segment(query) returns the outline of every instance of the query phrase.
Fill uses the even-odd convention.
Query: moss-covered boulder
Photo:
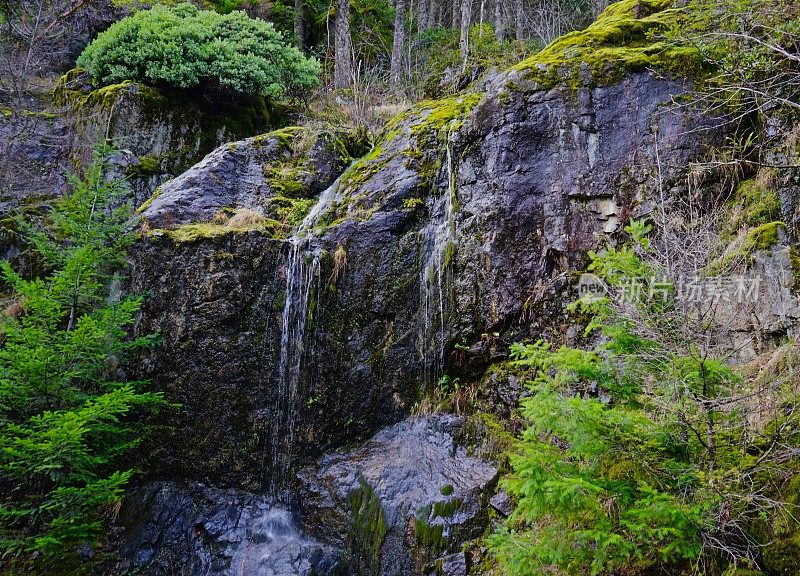
[[[165,234],[179,242],[196,240],[203,237],[213,237],[238,231],[259,230],[274,238],[284,238],[302,221],[321,192],[333,183],[352,160],[350,154],[359,147],[348,134],[324,129],[290,127],[244,140],[229,143],[217,149],[192,168],[159,188],[138,210],[140,219],[150,235]]]
[[[63,76],[54,91],[54,101],[67,122],[71,159],[76,162],[85,159],[92,147],[108,138],[122,153],[120,160],[120,173],[130,178],[136,204],[143,202],[162,182],[183,172],[221,144],[267,131],[271,123],[271,115],[264,100],[259,98],[244,98],[210,101],[187,91],[169,91],[128,81],[94,90],[88,85],[85,70],[74,69]]]

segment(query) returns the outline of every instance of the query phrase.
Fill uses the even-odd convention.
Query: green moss
[[[132,167],[128,171],[128,175],[133,176],[146,176],[161,174],[163,171],[161,167],[161,160],[159,157],[152,155],[147,155],[138,158],[138,164]]]
[[[453,498],[445,501],[438,501],[433,504],[431,518],[450,518],[456,513],[463,503],[463,500],[459,498]]]
[[[429,551],[432,556],[443,550],[446,545],[446,541],[443,536],[443,525],[439,524],[430,524],[424,519],[416,518],[414,526],[414,535],[415,543],[417,548],[425,551]]]
[[[725,218],[725,226],[721,233],[724,238],[731,239],[735,237],[742,228],[756,227],[776,220],[780,215],[780,202],[777,192],[762,183],[762,179],[753,178],[741,182],[738,186],[727,206],[731,214]]]
[[[10,107],[0,106],[0,115],[6,118],[13,116],[13,111]]]
[[[278,144],[284,148],[289,149],[294,141],[304,130],[304,128],[299,126],[291,126],[276,130],[254,137],[253,141],[253,145],[258,148],[264,145],[269,141],[273,140],[277,140]]]
[[[786,232],[786,224],[780,221],[773,221],[750,229],[741,240],[737,240],[729,250],[709,266],[709,273],[713,275],[724,273],[734,266],[741,263],[747,264],[751,263],[755,253],[771,250],[780,240],[781,231]]]
[[[455,242],[449,241],[446,246],[444,251],[443,258],[443,267],[449,267],[454,264],[457,253],[457,246]]]
[[[545,88],[563,84],[576,88],[584,84],[583,69],[591,72],[591,83],[597,85],[609,84],[619,81],[626,73],[654,69],[689,77],[704,73],[703,57],[696,47],[678,45],[662,40],[656,40],[657,36],[677,27],[686,13],[677,8],[671,8],[673,0],[623,0],[610,5],[594,23],[584,30],[571,33],[561,37],[539,52],[512,68]]]
[[[440,489],[440,493],[445,496],[449,496],[453,494],[454,490],[454,487],[450,484],[446,484]]]
[[[136,214],[140,214],[144,212],[152,205],[153,201],[157,199],[162,193],[162,188],[159,186],[155,191],[151,197],[147,199],[144,203],[136,209]]]
[[[276,221],[281,223],[287,234],[291,229],[300,224],[317,200],[311,199],[301,199],[289,198],[282,196],[277,196],[269,200],[270,204],[269,209],[271,218]]]
[[[791,269],[793,280],[793,290],[800,290],[800,249],[796,245],[790,246],[789,254]]]
[[[800,532],[790,537],[776,539],[764,547],[761,552],[764,566],[770,574],[790,576],[795,576],[799,574],[798,567],[798,558],[800,558]]]
[[[749,252],[758,251],[766,251],[777,245],[780,239],[780,230],[786,231],[786,227],[785,223],[778,221],[763,224],[749,231],[743,248]]]
[[[88,109],[95,109],[110,110],[115,105],[122,94],[131,89],[135,84],[129,80],[124,82],[107,86],[88,92],[71,89],[60,84],[56,88],[54,92],[54,101],[56,105],[70,107],[74,112],[78,112]]]
[[[217,238],[231,234],[241,233],[258,232],[272,238],[281,238],[284,228],[281,223],[267,218],[263,217],[259,219],[252,219],[246,222],[236,223],[234,219],[226,222],[208,222],[185,224],[172,229],[155,229],[150,232],[150,236],[164,235],[177,243],[190,243],[200,240]]]
[[[496,415],[485,412],[479,412],[470,416],[466,419],[463,431],[467,445],[474,451],[478,452],[487,457],[491,458],[502,466],[507,464],[508,455],[515,451],[518,445],[518,440],[505,426],[503,422]]]
[[[730,567],[722,576],[763,576],[763,572],[746,568],[738,567],[739,568]]]
[[[297,197],[303,194],[305,190],[305,185],[301,178],[306,174],[299,165],[296,160],[295,162],[273,163],[265,168],[265,176],[270,187],[276,194],[287,197]]]
[[[369,574],[378,574],[380,570],[381,549],[389,527],[384,511],[379,498],[371,487],[366,482],[361,481],[359,489],[355,490],[348,496],[353,520],[350,535],[350,543],[349,547],[363,571]]]

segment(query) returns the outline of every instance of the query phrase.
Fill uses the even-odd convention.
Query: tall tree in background
[[[403,54],[405,42],[405,0],[396,0],[395,7],[395,11],[394,34],[390,70],[390,84],[394,89],[399,85],[402,74],[402,70]]]
[[[468,55],[469,57],[469,31],[472,21],[472,16],[473,0],[462,0],[461,5],[460,38],[460,52],[462,63],[462,73],[466,70]]]
[[[495,36],[498,41],[503,41],[505,38],[507,22],[506,7],[506,0],[495,0]]]
[[[305,50],[307,47],[307,42],[306,19],[305,13],[304,0],[295,0],[294,5],[295,10],[294,23],[294,30],[297,41],[297,47],[301,50]]]
[[[344,89],[351,87],[352,77],[352,63],[350,29],[350,14],[349,0],[336,0],[335,23],[335,39],[334,82],[335,88]]]

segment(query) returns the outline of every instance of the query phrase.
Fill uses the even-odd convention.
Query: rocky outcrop
[[[305,521],[318,537],[337,544],[344,552],[344,558],[354,572],[365,576],[374,575],[440,574],[444,563],[451,567],[443,573],[453,576],[466,575],[466,561],[463,543],[480,536],[488,522],[488,492],[495,484],[498,472],[495,466],[485,460],[471,456],[456,440],[462,424],[458,417],[445,416],[413,418],[381,431],[358,449],[333,453],[301,472],[301,502]]]
[[[360,447],[327,455],[300,473],[301,489],[297,495],[297,517],[268,497],[238,490],[222,490],[205,485],[173,482],[153,482],[129,491],[120,515],[123,564],[118,568],[154,576],[178,573],[193,576],[283,575],[326,576],[350,574],[369,575],[445,574],[449,576],[467,575],[467,559],[461,547],[484,531],[488,521],[488,494],[497,481],[497,468],[491,463],[470,453],[459,439],[464,437],[461,420],[451,415],[412,418],[383,430]]]
[[[221,490],[201,485],[164,482],[149,484],[129,491],[119,519],[124,526],[122,553],[126,560],[118,569],[122,573],[146,574],[152,576],[179,574],[187,576],[239,576],[245,574],[265,576],[330,576],[340,574],[338,553],[301,533],[290,512],[271,503],[266,497],[233,490]]]
[[[475,375],[501,352],[493,343],[505,337],[537,336],[562,318],[562,302],[552,296],[569,285],[570,274],[584,267],[586,251],[613,235],[631,216],[648,212],[658,190],[668,197],[681,197],[686,166],[705,149],[703,119],[686,108],[673,109],[672,101],[685,85],[644,72],[607,87],[544,90],[514,73],[496,80],[486,95],[475,94],[417,106],[395,119],[369,154],[352,165],[316,202],[300,233],[283,243],[273,227],[237,227],[227,224],[241,208],[264,210],[276,192],[261,174],[273,166],[269,159],[278,136],[267,137],[261,151],[252,140],[225,146],[167,187],[141,215],[161,228],[133,251],[133,290],[150,294],[138,329],[161,334],[165,343],[143,362],[157,387],[183,406],[184,419],[164,441],[167,471],[230,485],[262,487],[277,466],[275,442],[291,438],[291,454],[279,457],[296,469],[315,456],[401,419],[442,374]],[[205,222],[221,206],[229,212],[219,224]],[[311,198],[316,191],[301,183],[300,197]],[[291,423],[281,420],[286,409],[292,410]],[[202,225],[184,223],[197,217]]]
[[[276,221],[289,205],[300,211],[293,217],[302,219],[309,206],[309,199],[314,199],[338,177],[352,160],[349,152],[359,146],[346,134],[325,130],[316,131],[309,128],[292,127],[220,147],[190,169],[162,187],[142,210],[141,216],[151,226],[173,229],[182,225],[211,222],[224,210],[246,209],[256,211]],[[288,224],[297,225],[297,220]]]
[[[66,137],[68,154],[72,160],[85,160],[92,147],[107,138],[121,153],[118,162],[122,175],[127,176],[133,192],[132,200],[136,207],[150,197],[159,184],[183,172],[221,144],[255,135],[268,129],[270,118],[265,102],[259,99],[213,99],[180,91],[169,91],[129,82],[93,90],[83,69],[75,69],[64,76],[55,90],[54,101],[61,110],[61,116],[68,120]]]

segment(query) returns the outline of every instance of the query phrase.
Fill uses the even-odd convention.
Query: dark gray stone
[[[490,498],[490,504],[494,510],[507,517],[513,512],[514,508],[513,504],[508,494],[503,490],[502,490]]]
[[[180,573],[186,576],[330,576],[340,574],[338,553],[301,533],[288,510],[273,505],[267,497],[234,490],[221,490],[197,484],[190,485],[168,482],[155,482],[128,491],[119,522],[124,526],[122,551],[127,560],[128,568],[135,572],[154,576]]]
[[[363,575],[399,576],[426,572],[440,559],[452,565],[451,574],[458,574],[456,557],[463,543],[480,535],[487,523],[487,491],[496,483],[498,471],[493,464],[469,454],[455,439],[462,421],[454,416],[442,415],[412,418],[381,431],[358,449],[331,453],[300,473],[302,513],[305,524],[319,538],[343,549],[351,570]]]

